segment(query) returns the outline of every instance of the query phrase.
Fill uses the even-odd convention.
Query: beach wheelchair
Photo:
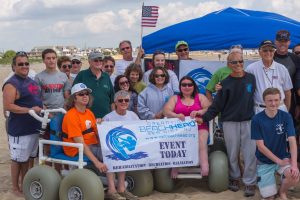
[[[209,122],[209,137],[208,142],[209,164],[208,187],[213,192],[220,192],[224,191],[228,189],[229,179],[229,171],[227,155],[225,143],[222,134],[221,130],[218,126],[218,117]],[[158,192],[168,193],[174,190],[175,186],[175,180],[171,176],[171,169],[164,168],[166,169],[155,169],[153,173],[154,181],[154,187]],[[201,179],[202,177],[199,168],[193,167],[183,167],[178,169],[177,179]]]
[[[89,161],[83,152],[83,145],[78,143],[61,142],[61,133],[62,135],[61,127],[63,116],[66,111],[63,109],[53,109],[51,110],[43,110],[44,117],[40,117],[33,111],[29,112],[33,117],[42,122],[42,127],[41,134],[45,133],[47,124],[49,123],[50,135],[50,140],[40,139],[39,142],[39,166],[34,167],[28,171],[24,178],[23,185],[23,191],[26,200],[34,200],[38,199],[49,200],[55,200],[59,199],[64,200],[104,199],[104,189],[102,181],[106,181],[105,174],[99,178],[93,171],[94,168]],[[68,157],[63,152],[62,146],[69,146],[78,148],[80,154],[76,157]],[[57,163],[63,165],[68,165],[70,170],[62,170],[61,175],[53,168],[44,164],[47,163]],[[50,154],[46,155],[44,152],[44,145],[50,145]],[[55,113],[54,117],[50,120],[48,117],[50,113]]]

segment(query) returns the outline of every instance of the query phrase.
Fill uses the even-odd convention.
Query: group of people
[[[13,75],[5,81],[2,89],[4,110],[9,112],[7,131],[11,156],[11,170],[13,189],[16,194],[21,195],[22,191],[22,180],[29,167],[33,165],[33,159],[37,154],[40,123],[27,114],[30,109],[38,113],[43,109],[59,108],[64,107],[67,111],[62,123],[63,141],[80,143],[84,144],[84,153],[100,172],[107,172],[107,166],[103,163],[98,132],[96,124],[105,121],[150,120],[148,119],[176,118],[183,120],[188,116],[195,118],[198,124],[200,172],[204,176],[209,176],[208,149],[207,145],[208,135],[208,127],[207,123],[221,113],[220,119],[225,141],[229,163],[229,189],[237,192],[240,188],[240,177],[245,185],[245,197],[253,196],[257,184],[263,198],[274,198],[277,193],[275,178],[275,171],[279,173],[283,179],[278,193],[282,199],[287,199],[286,193],[288,189],[299,181],[299,171],[297,165],[297,147],[294,124],[300,112],[299,104],[300,86],[300,45],[295,46],[293,53],[289,53],[290,35],[288,31],[282,30],[277,32],[275,44],[269,40],[263,40],[259,46],[260,60],[244,68],[243,50],[241,45],[235,45],[231,47],[227,58],[227,66],[216,71],[207,86],[206,94],[200,94],[194,80],[188,76],[184,76],[179,80],[177,76],[173,71],[166,68],[166,61],[165,54],[160,51],[154,53],[152,59],[154,68],[144,73],[141,66],[144,53],[140,47],[137,57],[133,57],[131,41],[120,41],[119,48],[123,58],[116,61],[111,56],[105,57],[99,52],[91,52],[88,56],[89,67],[81,71],[81,58],[76,56],[71,58],[64,56],[58,58],[56,52],[51,49],[45,49],[41,55],[46,69],[35,75],[33,79],[29,75],[29,63],[27,53],[18,51],[12,62]],[[107,173],[108,185],[107,198],[112,200],[139,199],[125,189],[125,172],[119,172],[117,186],[114,181],[114,173]],[[190,60],[188,42],[178,41],[174,47],[179,60]],[[65,154],[72,157],[77,156],[79,152],[73,147],[63,147]],[[173,168],[170,174],[173,178],[177,178],[177,169]],[[244,171],[238,164],[244,161]],[[244,155],[240,160],[240,153]]]

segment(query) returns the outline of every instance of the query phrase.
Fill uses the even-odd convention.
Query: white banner
[[[195,166],[199,164],[198,133],[197,123],[188,116],[185,121],[181,121],[175,118],[171,119],[151,120],[129,121],[117,121],[103,122],[98,126],[98,130],[100,139],[104,163],[108,166],[109,172],[127,171],[136,170],[162,168],[167,168],[189,166]]]

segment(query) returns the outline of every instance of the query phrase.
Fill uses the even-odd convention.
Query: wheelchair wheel
[[[138,171],[132,171],[126,172],[126,176],[125,180],[126,180],[128,184],[127,189],[130,192],[140,197],[146,196],[150,194],[153,190],[153,178],[151,172],[148,170],[142,170]]]
[[[61,178],[57,171],[54,169],[48,166],[44,166],[40,165],[42,166],[37,166],[30,169],[26,174],[23,181],[23,192],[26,200],[49,200],[58,199],[59,189]]]
[[[224,139],[219,137],[214,137],[214,142],[212,146],[210,146],[209,152],[211,153],[215,151],[221,151],[225,153],[226,154],[227,154],[227,150],[226,148]]]
[[[62,200],[77,200],[92,199],[103,200],[104,198],[104,191],[102,183],[98,177],[92,172],[90,170],[84,169],[77,169],[73,171],[62,180],[59,190],[59,199]]]
[[[209,189],[214,192],[220,192],[224,191],[228,189],[229,176],[228,163],[227,157],[225,153],[221,151],[213,151],[209,156],[209,166],[210,166],[208,179]]]
[[[175,186],[175,182],[171,177],[171,169],[158,169],[154,170],[154,186],[156,190],[160,192],[167,193],[171,192],[174,188]]]

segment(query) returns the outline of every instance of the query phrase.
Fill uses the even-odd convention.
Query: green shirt
[[[133,87],[138,94],[142,91],[147,87],[145,83],[142,81],[140,81],[136,83]]]
[[[100,77],[97,80],[97,78],[92,72],[89,67],[89,69],[83,70],[79,72],[74,81],[73,85],[79,83],[84,83],[88,88],[92,89],[92,95],[94,99],[93,102],[91,109],[94,114],[96,118],[101,118],[103,117],[110,112],[111,112],[111,105],[114,101],[114,90],[110,78],[108,74],[102,72]]]
[[[219,69],[214,73],[212,77],[208,83],[206,87],[207,90],[213,93],[215,92],[215,85],[223,80],[227,77],[228,77],[229,73],[230,75],[232,71],[229,67],[225,66],[226,67],[223,67]]]

